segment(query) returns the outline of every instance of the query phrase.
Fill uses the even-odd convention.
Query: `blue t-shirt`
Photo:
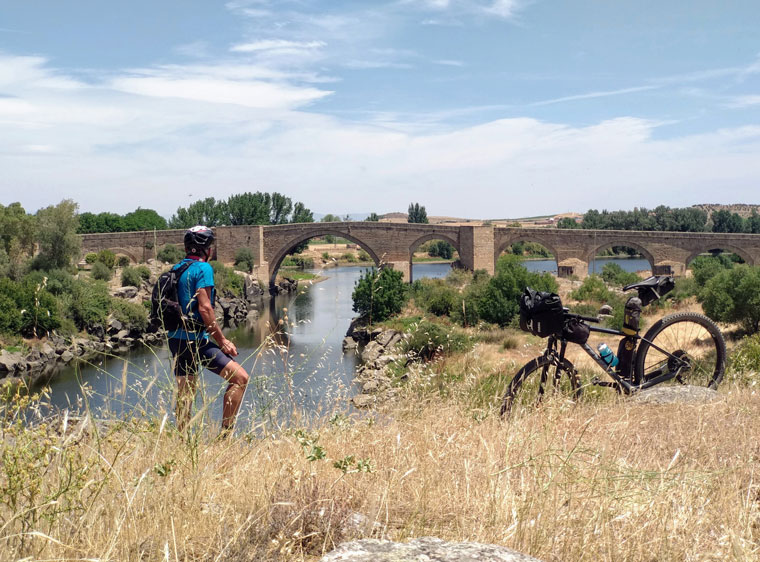
[[[198,303],[196,295],[199,290],[207,287],[211,287],[211,302],[213,306],[215,294],[213,269],[208,263],[187,258],[176,265],[175,268],[186,262],[192,263],[179,278],[177,288],[179,302],[185,314],[193,320],[203,323],[198,307]],[[167,337],[187,340],[208,339],[208,335],[205,329],[197,332],[178,329],[169,332]]]

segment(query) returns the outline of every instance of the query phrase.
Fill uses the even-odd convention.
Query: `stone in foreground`
[[[423,537],[404,543],[373,539],[365,539],[343,543],[335,550],[324,556],[320,562],[474,562],[540,562],[539,560],[504,547],[493,545],[469,542],[447,542],[434,537]]]
[[[709,388],[690,385],[660,385],[653,388],[642,391],[634,395],[634,400],[641,403],[654,404],[693,403],[704,403],[716,400],[719,396],[717,391]]]

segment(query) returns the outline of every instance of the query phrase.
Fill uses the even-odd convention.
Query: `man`
[[[224,378],[229,384],[224,394],[222,428],[222,435],[226,436],[232,431],[249,377],[246,371],[236,362],[232,360],[238,353],[235,345],[225,337],[215,318],[214,307],[215,294],[213,269],[208,263],[215,237],[213,231],[208,227],[199,225],[188,230],[183,238],[187,257],[175,267],[189,261],[190,265],[179,278],[177,286],[178,301],[189,320],[184,327],[168,332],[169,347],[175,362],[174,371],[178,385],[178,393],[176,414],[178,429],[183,430],[189,422],[196,386],[195,378],[199,367],[204,367]]]

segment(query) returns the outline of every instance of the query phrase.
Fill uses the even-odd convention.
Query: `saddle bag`
[[[553,293],[537,291],[528,287],[524,291],[519,300],[519,306],[520,318],[519,323],[522,330],[541,337],[547,337],[553,334],[561,334],[564,324],[564,310],[559,296]]]

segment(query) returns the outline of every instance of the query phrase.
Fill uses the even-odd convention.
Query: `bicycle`
[[[724,339],[717,325],[703,314],[687,312],[670,314],[657,321],[643,336],[639,336],[638,321],[641,308],[660,298],[674,287],[673,278],[668,276],[653,276],[644,280],[625,286],[624,291],[636,289],[639,297],[628,298],[623,331],[591,325],[600,323],[600,319],[572,313],[564,306],[555,317],[545,351],[522,367],[511,380],[502,400],[501,416],[510,414],[516,401],[532,400],[538,406],[548,391],[569,391],[574,400],[581,398],[582,386],[576,368],[565,356],[568,343],[578,344],[613,381],[602,380],[595,376],[590,381],[591,385],[614,388],[617,392],[629,395],[669,381],[685,384],[699,384],[715,389],[720,382],[725,370],[726,348]],[[586,343],[590,332],[623,337],[618,347],[618,361],[609,363]],[[524,311],[521,303],[521,328],[535,332],[535,325],[523,318]],[[526,289],[526,293],[549,295]],[[560,298],[551,294],[558,304]],[[574,329],[567,330],[571,323]]]

